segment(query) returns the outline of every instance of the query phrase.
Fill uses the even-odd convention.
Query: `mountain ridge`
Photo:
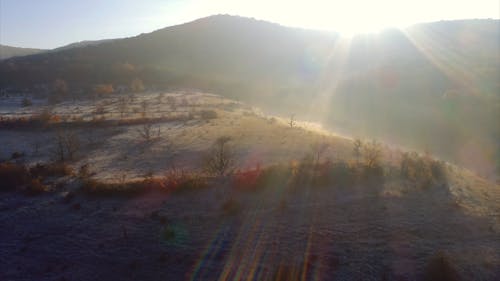
[[[8,59],[10,58],[29,55],[34,54],[40,53],[45,51],[47,51],[43,49],[31,48],[17,47],[6,45],[0,44],[0,60]]]

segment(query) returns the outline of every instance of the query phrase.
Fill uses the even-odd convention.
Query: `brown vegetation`
[[[431,158],[429,155],[421,156],[415,152],[407,153],[403,153],[401,162],[400,167],[401,176],[406,179],[413,182],[417,183],[423,187],[427,187],[433,183],[440,183],[446,180],[446,173],[444,165],[444,162]]]
[[[202,110],[200,113],[200,115],[201,119],[205,120],[216,119],[218,116],[217,112],[214,110]]]
[[[21,164],[16,164],[6,162],[8,163],[0,163],[0,191],[21,190],[29,194],[37,194],[48,190],[48,187],[41,182],[50,177],[59,177],[71,175],[72,171],[70,167],[64,164],[56,163],[49,163],[43,164],[39,163],[31,167]]]

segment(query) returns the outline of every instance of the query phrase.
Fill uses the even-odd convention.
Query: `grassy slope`
[[[146,280],[153,279],[183,280],[187,278],[218,278],[255,275],[258,280],[274,280],[278,274],[289,281],[302,276],[324,280],[334,277],[344,280],[368,279],[378,277],[421,279],[429,261],[441,250],[461,276],[466,279],[495,280],[500,260],[498,248],[500,192],[498,187],[458,167],[447,165],[448,184],[424,189],[397,177],[391,177],[381,185],[361,185],[325,187],[302,185],[292,188],[279,184],[255,191],[233,189],[223,183],[185,193],[174,194],[153,192],[130,198],[107,197],[96,200],[80,195],[68,196],[78,185],[73,181],[53,192],[34,198],[8,193],[0,198],[0,220],[5,224],[1,229],[0,278],[13,279],[23,276],[29,279],[51,279],[70,276],[86,280],[94,279]],[[94,128],[73,126],[81,141],[80,159],[72,164],[76,168],[88,162],[99,180],[120,181],[123,173],[127,174],[126,181],[140,177],[151,170],[159,177],[173,163],[187,169],[200,168],[200,156],[219,135],[231,135],[240,168],[302,159],[318,139],[332,144],[323,157],[330,157],[335,161],[352,160],[352,142],[349,138],[340,137],[299,122],[297,128],[289,128],[285,120],[265,116],[255,110],[220,97],[202,94],[187,95],[189,106],[177,106],[178,113],[194,110],[217,109],[218,119],[179,121],[159,123],[162,137],[149,143],[142,141],[137,131],[142,125],[128,125]],[[3,142],[1,155],[8,155],[14,151],[26,151],[26,161],[47,160],[56,130],[2,130],[0,132]],[[95,108],[89,101],[64,103],[55,107],[54,112],[62,116],[72,113],[90,119]],[[139,107],[144,99],[150,102],[148,117],[157,117],[171,110],[169,103],[159,103],[156,94],[137,95],[129,107]],[[104,106],[106,120],[121,119],[116,111],[117,97],[111,96],[96,102]],[[399,162],[400,152],[385,147],[383,160],[387,168]],[[40,108],[10,107],[10,113],[35,112]],[[30,153],[35,141],[41,142],[38,156]],[[131,110],[123,119],[139,118],[141,114]]]

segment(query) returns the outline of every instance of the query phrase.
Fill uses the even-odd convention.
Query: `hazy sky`
[[[328,1],[310,0],[305,1],[281,0],[253,0],[249,1],[229,0],[50,0],[0,0],[0,44],[25,47],[52,48],[79,41],[132,36],[176,24],[215,14],[229,14],[247,16],[279,23],[283,25],[339,31],[344,33],[371,32],[386,27],[403,27],[414,23],[452,19],[479,18],[499,18],[500,10],[499,0],[417,0],[413,1],[397,0],[373,0],[369,1],[353,0],[332,0]]]

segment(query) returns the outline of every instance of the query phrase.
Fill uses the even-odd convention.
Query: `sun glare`
[[[343,26],[344,27],[336,29],[335,31],[339,32],[341,36],[349,38],[361,34],[376,34],[388,28],[399,28],[398,26],[390,25],[379,24],[361,23],[351,23],[351,24]]]
[[[407,25],[413,20],[412,17],[401,14],[394,14],[389,7],[394,7],[401,4],[395,3],[388,5],[363,1],[342,1],[341,3],[337,1],[321,1],[317,0],[309,1],[265,1],[261,0],[249,1],[236,1],[220,0],[216,1],[197,2],[194,11],[197,13],[191,17],[198,17],[202,15],[215,14],[219,13],[223,11],[230,14],[253,17],[259,19],[272,21],[283,25],[310,29],[314,29],[338,32],[344,36],[351,37],[357,34],[376,33],[386,28],[401,28]]]

